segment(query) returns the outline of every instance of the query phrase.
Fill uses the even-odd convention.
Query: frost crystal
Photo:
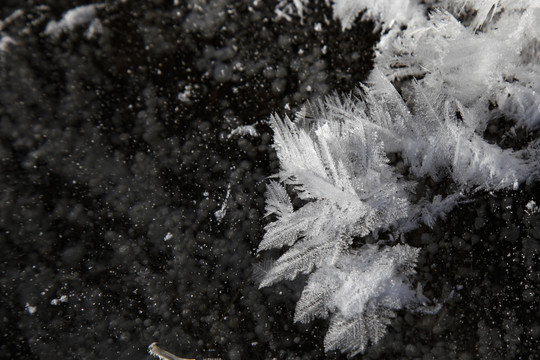
[[[396,24],[405,24],[417,17],[421,16],[423,10],[419,5],[417,0],[334,0],[333,9],[334,13],[334,17],[340,20],[343,29],[349,29],[359,14],[363,12],[362,16],[362,20],[374,20],[382,24],[384,28],[389,28]]]
[[[360,13],[363,19],[374,20],[383,31],[377,50],[376,66],[368,80],[354,95],[333,96],[305,107],[293,120],[273,116],[270,121],[274,134],[274,142],[281,170],[268,185],[266,215],[269,221],[258,251],[281,247],[283,253],[261,279],[261,288],[308,273],[308,280],[296,308],[295,321],[308,322],[317,317],[330,319],[330,326],[324,342],[326,351],[337,349],[355,355],[380,340],[396,310],[404,308],[432,313],[440,306],[429,307],[419,285],[414,291],[411,280],[420,250],[405,244],[407,233],[423,224],[432,227],[461,201],[478,191],[515,190],[522,184],[538,180],[540,147],[538,139],[522,144],[520,149],[504,148],[482,136],[492,120],[504,117],[514,124],[504,137],[514,137],[519,126],[532,134],[540,124],[540,27],[540,4],[531,0],[465,0],[397,1],[333,0],[333,11],[346,30]],[[427,181],[448,183],[442,193],[416,192],[416,188]],[[537,212],[536,202],[532,201],[526,205],[529,216]],[[387,157],[402,159],[401,168],[394,167]],[[399,93],[392,83],[399,80]],[[427,17],[426,5],[433,9]]]

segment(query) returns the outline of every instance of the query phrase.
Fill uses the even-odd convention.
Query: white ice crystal
[[[517,190],[520,184],[538,180],[540,148],[537,139],[523,144],[521,150],[505,149],[483,138],[483,133],[493,119],[504,117],[515,124],[505,136],[514,136],[518,126],[530,132],[540,126],[540,2],[531,0],[438,0],[414,1],[333,0],[334,17],[340,20],[345,32],[357,18],[373,20],[383,31],[377,50],[376,65],[367,82],[353,95],[333,96],[306,106],[293,120],[271,116],[275,147],[281,169],[268,186],[266,215],[269,220],[259,251],[280,247],[284,252],[262,278],[261,286],[269,286],[278,281],[292,279],[301,273],[310,275],[296,308],[295,321],[308,322],[317,317],[330,318],[330,326],[324,342],[326,351],[337,349],[355,355],[380,340],[396,310],[406,308],[428,312],[437,311],[438,307],[428,308],[420,287],[413,291],[411,279],[420,249],[403,244],[407,233],[423,224],[432,227],[470,194],[480,191]],[[416,193],[415,187],[426,180],[438,182],[444,180],[451,184],[444,194]],[[398,154],[409,174],[407,180],[388,161],[388,153]],[[536,202],[531,201],[526,206],[529,216],[537,212]],[[367,234],[377,241],[376,245],[364,244]],[[388,233],[389,240],[379,240],[379,233]],[[291,195],[300,200],[297,207],[293,206]],[[399,92],[391,81],[399,82]]]

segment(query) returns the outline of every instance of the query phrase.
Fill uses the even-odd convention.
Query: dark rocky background
[[[19,15],[0,25],[2,39],[12,39],[0,53],[0,359],[148,359],[147,346],[156,340],[162,348],[183,357],[237,359],[316,359],[345,357],[337,353],[324,353],[322,343],[327,324],[324,320],[307,325],[294,324],[292,318],[304,279],[258,290],[257,273],[268,259],[255,253],[263,234],[265,178],[277,171],[278,163],[271,147],[271,131],[264,121],[274,112],[291,115],[303,102],[336,91],[350,91],[369,74],[377,35],[371,23],[359,23],[344,33],[323,1],[312,1],[302,21],[276,20],[273,1],[108,1],[96,12],[99,21],[53,35],[44,34],[49,20],[59,21],[66,11],[89,1],[2,1],[0,19],[5,19],[19,9]],[[540,333],[538,306],[540,214],[524,211],[530,199],[539,199],[537,186],[510,193],[475,196],[472,202],[458,207],[436,229],[421,229],[409,236],[410,243],[423,248],[418,277],[429,297],[446,302],[436,315],[398,314],[386,338],[367,352],[366,358],[485,359],[536,358]],[[258,135],[230,135],[240,125],[255,125]],[[226,201],[227,213],[220,222],[214,215]],[[427,181],[425,188],[437,187]]]

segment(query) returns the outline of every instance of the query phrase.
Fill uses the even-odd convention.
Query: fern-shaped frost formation
[[[312,119],[316,125],[309,129],[300,128],[287,118],[282,120],[273,116],[271,123],[275,133],[274,139],[278,156],[282,165],[279,175],[280,182],[273,182],[269,185],[267,195],[268,200],[267,215],[274,214],[278,219],[268,225],[259,250],[289,246],[289,250],[279,258],[262,282],[262,286],[270,285],[276,281],[295,278],[298,273],[309,273],[315,268],[335,264],[351,243],[354,237],[360,237],[387,227],[398,220],[407,216],[407,203],[403,186],[389,168],[382,144],[375,132],[366,131],[362,122],[343,117],[338,121],[327,122],[320,119]],[[294,211],[283,184],[291,185],[296,195],[306,204]]]
[[[426,300],[410,287],[409,278],[413,272],[418,250],[406,245],[384,246],[365,246],[351,251],[352,240],[384,230],[394,230],[411,212],[407,198],[406,185],[390,167],[378,132],[370,128],[376,125],[367,119],[367,113],[359,114],[350,98],[345,105],[336,97],[316,107],[293,123],[290,119],[275,116],[271,119],[276,149],[281,165],[278,181],[272,181],[268,184],[266,214],[276,219],[268,225],[258,251],[274,248],[288,247],[285,252],[262,279],[261,286],[268,286],[280,280],[293,279],[300,273],[311,274],[296,310],[295,321],[308,322],[313,318],[331,316],[331,324],[325,343],[326,350],[339,349],[353,353],[362,352],[369,342],[376,343],[382,336],[393,310]],[[288,185],[304,206],[295,209],[287,192]],[[305,122],[306,126],[300,127],[297,122]]]
[[[540,68],[540,28],[537,24],[540,20],[540,2],[531,0],[521,1],[488,0],[484,1],[456,0],[446,2],[449,8],[433,11],[425,22],[416,21],[414,26],[410,26],[404,31],[392,31],[385,35],[378,46],[377,65],[386,76],[401,80],[413,76],[420,79],[426,89],[443,97],[455,98],[468,109],[473,125],[479,132],[484,131],[492,115],[489,110],[489,105],[496,104],[501,113],[530,130],[537,128],[540,123],[540,83],[538,75]],[[457,18],[464,8],[469,8],[477,14],[468,26],[460,22]]]
[[[539,180],[539,141],[523,144],[520,150],[504,149],[485,140],[482,135],[492,119],[503,116],[516,124],[505,136],[511,137],[518,126],[532,132],[540,127],[540,29],[540,4],[534,0],[403,0],[395,1],[333,0],[334,17],[340,19],[344,30],[349,28],[357,15],[374,20],[383,31],[377,50],[376,67],[366,83],[352,95],[331,97],[305,107],[293,120],[274,116],[269,120],[274,132],[274,144],[280,163],[280,171],[268,185],[266,215],[269,220],[259,251],[277,248],[284,251],[261,281],[261,287],[306,274],[309,278],[296,308],[295,321],[308,322],[315,318],[329,318],[330,324],[324,343],[326,351],[337,349],[355,355],[380,340],[396,310],[405,308],[427,312],[427,299],[411,285],[419,250],[405,244],[406,234],[422,224],[432,227],[464,198],[477,191],[515,189],[521,184]],[[444,179],[449,186],[417,192],[415,188],[428,179],[438,182]],[[390,153],[403,160],[404,166],[392,166],[388,157]],[[401,81],[399,93],[389,81]],[[367,245],[367,235],[376,244]],[[433,9],[427,18],[427,6]]]
[[[464,193],[486,189],[512,189],[531,177],[531,166],[525,153],[502,149],[485,141],[470,124],[466,108],[456,99],[434,95],[420,83],[414,82],[410,89],[412,100],[407,104],[383,74],[375,69],[368,84],[357,91],[356,96],[330,97],[324,102],[308,105],[297,116],[294,122],[287,118],[272,117],[270,123],[274,131],[275,148],[281,165],[280,171],[268,185],[266,215],[275,220],[268,224],[258,251],[284,247],[284,252],[262,279],[261,287],[272,285],[277,281],[294,279],[299,274],[309,274],[307,284],[297,305],[295,321],[307,322],[316,317],[330,317],[330,327],[325,339],[325,350],[340,349],[352,354],[364,351],[367,345],[381,340],[393,311],[404,308],[421,310],[427,299],[412,287],[411,280],[419,250],[404,244],[380,240],[375,246],[362,243],[367,235],[377,239],[382,232],[392,239],[399,238],[422,223],[431,226],[458,204]],[[455,192],[428,198],[415,194],[416,181],[426,177],[436,180],[447,178],[453,179]],[[406,181],[389,162],[388,152],[398,152],[409,168],[410,175]],[[297,198],[301,206],[294,207],[289,192]]]

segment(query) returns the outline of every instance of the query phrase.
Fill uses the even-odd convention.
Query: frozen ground
[[[322,341],[327,324],[323,321],[302,325],[292,323],[294,307],[303,285],[299,282],[283,283],[259,290],[257,280],[266,260],[255,254],[262,235],[266,178],[278,170],[270,130],[265,121],[271,113],[292,114],[303,102],[335,91],[349,91],[364,79],[371,67],[372,47],[377,38],[370,23],[359,23],[344,33],[323,1],[313,1],[302,21],[275,20],[274,5],[261,1],[187,1],[109,2],[68,12],[85,1],[34,1],[21,8],[18,1],[5,1],[0,6],[0,149],[0,322],[0,357],[8,359],[148,359],[147,346],[153,343],[182,357],[237,359],[316,359],[345,357],[338,353],[323,353]],[[428,297],[443,302],[442,310],[434,315],[398,314],[386,338],[366,353],[364,358],[487,359],[536,358],[540,333],[538,306],[540,217],[530,200],[540,201],[537,185],[513,192],[487,194],[457,208],[434,229],[422,228],[407,237],[411,245],[422,247],[418,278]],[[500,130],[492,126],[487,135],[497,142]],[[426,190],[445,184],[425,183]]]

